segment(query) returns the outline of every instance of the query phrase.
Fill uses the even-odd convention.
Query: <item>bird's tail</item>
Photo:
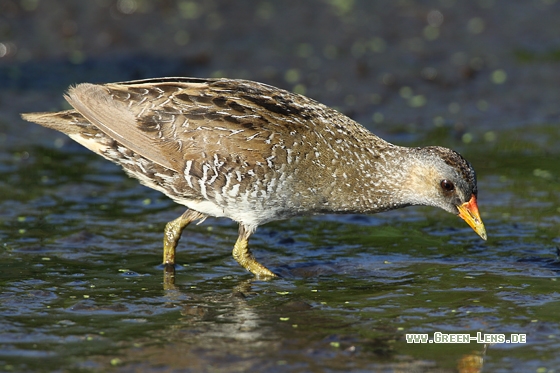
[[[36,123],[42,126],[56,130],[70,135],[79,132],[81,127],[90,125],[89,123],[80,113],[75,110],[66,110],[68,111],[55,112],[21,113],[22,118],[27,121]]]

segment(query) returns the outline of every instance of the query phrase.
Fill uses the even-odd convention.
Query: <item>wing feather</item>
[[[122,101],[113,99],[110,94],[106,86],[83,83],[71,88],[65,97],[68,102],[88,120],[106,134],[126,147],[139,154],[166,168],[179,171],[177,163],[171,158],[161,152],[159,147],[155,146],[155,139],[147,132],[137,130],[137,120],[134,113],[126,103]]]

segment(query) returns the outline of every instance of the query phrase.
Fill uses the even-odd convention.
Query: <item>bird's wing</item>
[[[225,154],[244,158],[249,152],[256,161],[264,162],[273,142],[303,134],[319,121],[328,121],[329,117],[342,115],[310,99],[260,83],[240,80],[214,79],[163,78],[159,79],[97,85],[84,83],[71,88],[65,96],[69,103],[88,120],[106,134],[126,147],[162,166],[177,171],[183,170],[187,160],[213,157],[213,154]]]

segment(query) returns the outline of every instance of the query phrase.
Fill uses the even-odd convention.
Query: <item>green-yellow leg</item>
[[[182,232],[188,224],[197,219],[204,219],[206,216],[198,212],[190,210],[187,210],[178,218],[168,223],[165,228],[164,233],[163,263],[164,265],[164,280],[163,282],[165,290],[175,290],[175,256],[176,248],[181,236]]]
[[[168,223],[167,224],[164,231],[163,263],[167,267],[173,267],[175,263],[175,258],[176,248],[181,236],[182,232],[188,224],[195,220],[203,219],[207,216],[196,211],[188,210],[178,218]]]
[[[248,246],[248,240],[251,234],[251,233],[244,225],[240,224],[239,231],[239,235],[233,249],[233,257],[241,266],[259,278],[272,278],[277,276],[267,268],[258,262],[251,253]]]

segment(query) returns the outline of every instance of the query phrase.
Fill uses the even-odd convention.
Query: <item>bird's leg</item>
[[[247,227],[240,223],[239,230],[239,235],[233,249],[233,257],[241,266],[259,278],[267,278],[269,279],[277,276],[267,268],[258,262],[251,253],[248,246],[248,240],[252,232]]]
[[[194,220],[207,218],[205,215],[193,210],[186,210],[181,216],[174,220],[167,223],[164,232],[163,262],[165,267],[173,267],[175,263],[175,256],[176,248],[184,228]]]

